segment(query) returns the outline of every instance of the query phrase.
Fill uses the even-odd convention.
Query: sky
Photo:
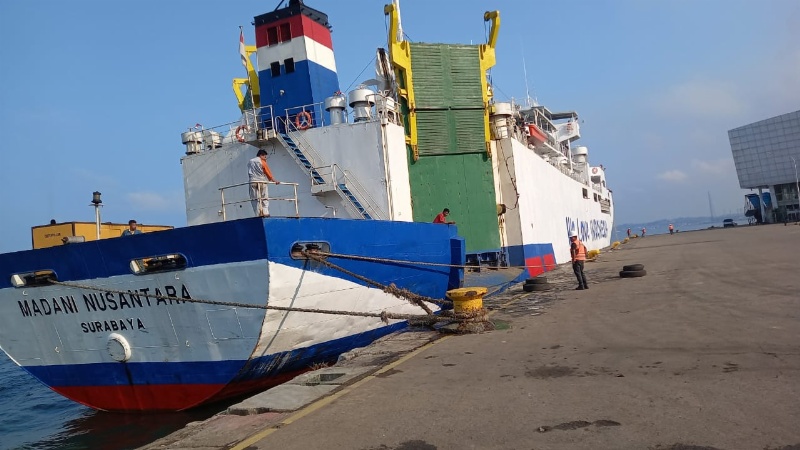
[[[576,110],[582,121],[580,144],[588,146],[590,164],[603,164],[615,199],[616,223],[635,223],[675,217],[709,215],[709,195],[716,214],[741,211],[746,191],[740,190],[727,137],[728,129],[800,109],[800,2],[793,0],[593,0],[552,1],[401,0],[402,25],[409,40],[418,42],[485,43],[489,24],[483,22],[483,11],[499,9],[501,18],[496,65],[491,72],[496,100],[524,102],[527,94],[553,111]],[[30,227],[56,221],[93,221],[92,191],[102,192],[102,220],[123,223],[134,217],[139,223],[181,226],[186,224],[180,159],[184,153],[179,134],[199,122],[207,127],[236,121],[239,115],[230,79],[244,76],[238,53],[239,25],[244,26],[247,44],[254,44],[253,17],[274,9],[279,1],[171,0],[106,1],[0,0],[0,205],[0,253],[31,248]],[[373,76],[375,48],[386,46],[387,23],[380,0],[305,0],[308,5],[328,14],[333,30],[333,42],[341,90],[346,91]]]

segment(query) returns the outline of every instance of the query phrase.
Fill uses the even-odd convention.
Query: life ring
[[[303,112],[298,113],[295,119],[296,128],[300,130],[304,130],[310,128],[312,124],[312,117],[310,113],[306,111],[301,111]]]
[[[598,170],[595,166],[593,169],[592,167],[592,172],[593,174],[597,174]]]
[[[236,128],[235,132],[235,136],[238,142],[244,143],[245,141],[244,132],[248,131],[247,126],[243,125],[241,125]]]

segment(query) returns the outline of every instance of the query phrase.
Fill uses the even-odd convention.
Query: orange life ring
[[[238,142],[244,143],[245,141],[244,134],[247,130],[247,126],[243,125],[241,125],[236,128],[235,132],[235,136]]]
[[[599,171],[598,170],[595,166],[595,168],[592,168],[592,173],[595,174]]]
[[[295,124],[296,128],[300,130],[304,130],[310,128],[312,124],[312,117],[310,113],[306,111],[301,111],[303,112],[298,113],[295,119]]]

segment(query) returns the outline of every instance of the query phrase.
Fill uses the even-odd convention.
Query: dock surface
[[[225,414],[191,425],[150,445],[145,449],[353,449],[376,450],[498,449],[800,449],[800,226],[769,225],[650,236],[633,240],[585,265],[590,290],[575,291],[576,282],[569,267],[563,266],[545,275],[557,286],[553,291],[526,293],[519,286],[486,303],[497,329],[487,333],[439,337],[433,332],[408,333],[370,347],[373,358],[364,360],[364,373],[321,394],[299,409],[246,415]],[[642,263],[648,275],[638,278],[619,278],[623,265]],[[383,351],[381,346],[395,346],[397,351]],[[348,361],[357,370],[359,357]]]

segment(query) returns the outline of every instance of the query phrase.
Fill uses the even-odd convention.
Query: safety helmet
[[[575,237],[577,237],[577,232],[573,231],[572,230],[569,234],[569,236],[570,238]]]

